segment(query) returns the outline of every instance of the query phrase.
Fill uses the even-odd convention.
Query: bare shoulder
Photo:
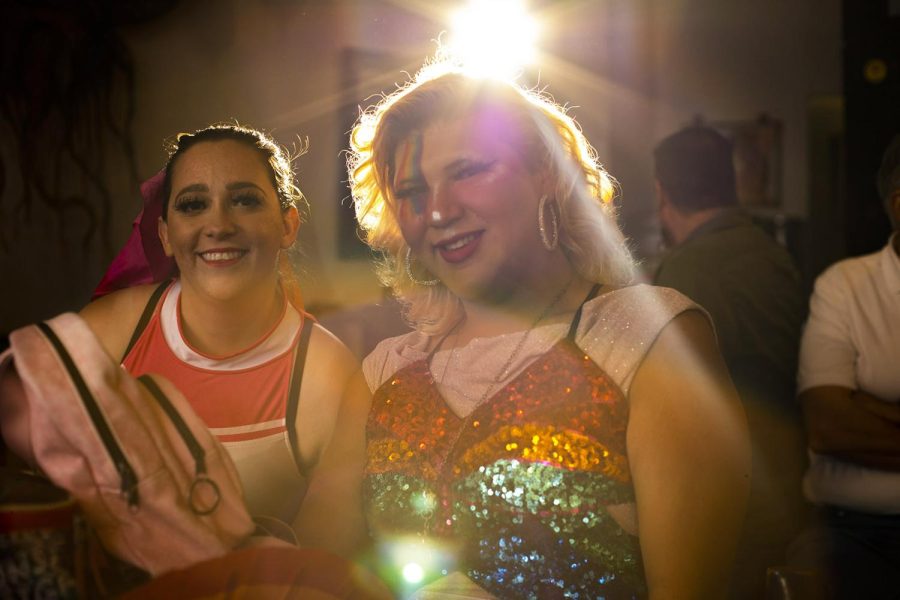
[[[297,427],[301,455],[307,464],[313,465],[318,463],[341,418],[342,410],[364,415],[367,410],[365,385],[360,374],[358,362],[350,350],[330,332],[316,323],[310,335],[309,345],[303,370],[303,378],[298,401]]]
[[[309,347],[309,356],[307,360],[328,373],[332,377],[343,375],[340,379],[342,384],[353,374],[359,370],[359,363],[351,351],[332,333],[317,323],[315,323],[311,333]]]
[[[128,288],[111,293],[88,304],[79,313],[100,341],[108,353],[116,360],[120,359],[125,350],[142,313],[158,284],[151,284]]]
[[[638,372],[649,372],[668,378],[672,373],[673,364],[680,364],[686,369],[690,367],[690,371],[681,373],[681,378],[698,374],[711,374],[719,376],[724,364],[718,350],[713,328],[706,313],[697,307],[679,313],[664,326],[652,346]]]
[[[692,305],[675,316],[663,330],[660,337],[666,335],[668,343],[677,343],[682,340],[705,347],[710,343],[715,343],[713,327],[707,314],[698,305]]]
[[[317,323],[312,328],[304,370],[304,383],[301,392],[301,403],[314,399],[315,404],[325,404],[322,409],[335,413],[347,388],[353,378],[359,376],[360,365],[353,353],[332,333]]]
[[[639,423],[658,431],[643,441],[653,445],[652,439],[663,429],[674,436],[676,431],[689,432],[709,441],[710,435],[703,431],[709,426],[721,431],[725,429],[724,424],[729,423],[738,431],[744,422],[743,411],[726,366],[718,350],[712,327],[704,313],[698,310],[690,310],[680,314],[665,326],[636,372],[629,396],[632,425]],[[731,440],[740,440],[741,436],[736,433]]]

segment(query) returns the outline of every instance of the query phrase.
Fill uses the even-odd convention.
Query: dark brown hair
[[[194,132],[178,134],[171,145],[169,157],[165,166],[164,193],[162,217],[166,221],[171,187],[171,176],[178,158],[187,150],[198,143],[230,140],[245,144],[258,152],[267,164],[270,180],[276,192],[281,208],[285,210],[291,207],[299,208],[305,200],[295,181],[291,158],[284,148],[277,143],[267,134],[252,128],[235,124],[214,124]]]

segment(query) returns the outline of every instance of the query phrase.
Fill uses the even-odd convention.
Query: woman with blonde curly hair
[[[723,593],[747,493],[748,448],[743,415],[717,348],[707,314],[675,291],[634,284],[634,265],[613,211],[614,185],[574,121],[550,97],[504,82],[478,78],[438,63],[361,116],[352,138],[351,181],[358,218],[372,248],[383,253],[379,274],[405,304],[414,332],[382,342],[362,365],[373,397],[367,425],[363,504],[379,556],[379,573],[405,595],[415,586],[473,597],[714,597]]]

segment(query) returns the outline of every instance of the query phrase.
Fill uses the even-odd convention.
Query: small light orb
[[[431,492],[426,490],[426,491],[411,493],[410,500],[410,504],[415,512],[418,514],[429,514],[435,510],[437,503],[437,497]]]

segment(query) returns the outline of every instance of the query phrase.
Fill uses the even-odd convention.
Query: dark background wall
[[[870,252],[882,246],[890,231],[890,226],[880,199],[875,190],[874,183],[882,152],[894,134],[900,133],[900,0],[878,0],[867,2],[843,1],[843,60],[846,127],[846,167],[847,201],[844,208],[845,220],[844,234],[847,254],[853,255]]]
[[[310,218],[301,231],[306,296],[313,306],[346,306],[377,299],[380,293],[366,256],[351,249],[341,152],[346,146],[348,115],[370,103],[368,96],[404,80],[431,52],[457,1],[341,0],[146,0],[137,4],[98,0],[82,3],[14,0],[5,9],[0,156],[0,331],[84,305],[116,249],[125,241],[140,204],[137,184],[163,166],[165,138],[216,121],[233,119],[270,130],[286,145],[308,139],[311,151],[297,161],[300,183],[310,202]],[[884,233],[873,230],[866,247],[845,240],[869,229],[878,216],[842,199],[843,180],[851,181],[860,147],[879,153],[873,131],[844,136],[843,104],[846,98],[848,128],[877,101],[842,88],[842,44],[852,50],[852,38],[880,39],[897,30],[862,24],[852,30],[855,2],[835,0],[724,2],[716,0],[564,0],[530,2],[542,25],[540,63],[526,74],[568,106],[621,186],[620,215],[637,251],[651,267],[658,245],[650,151],[660,138],[699,116],[711,122],[747,122],[765,114],[781,123],[776,205],[755,209],[761,218],[782,227],[808,279],[833,259],[883,242]],[[856,198],[871,178],[850,185]],[[896,46],[885,51],[896,66]]]

